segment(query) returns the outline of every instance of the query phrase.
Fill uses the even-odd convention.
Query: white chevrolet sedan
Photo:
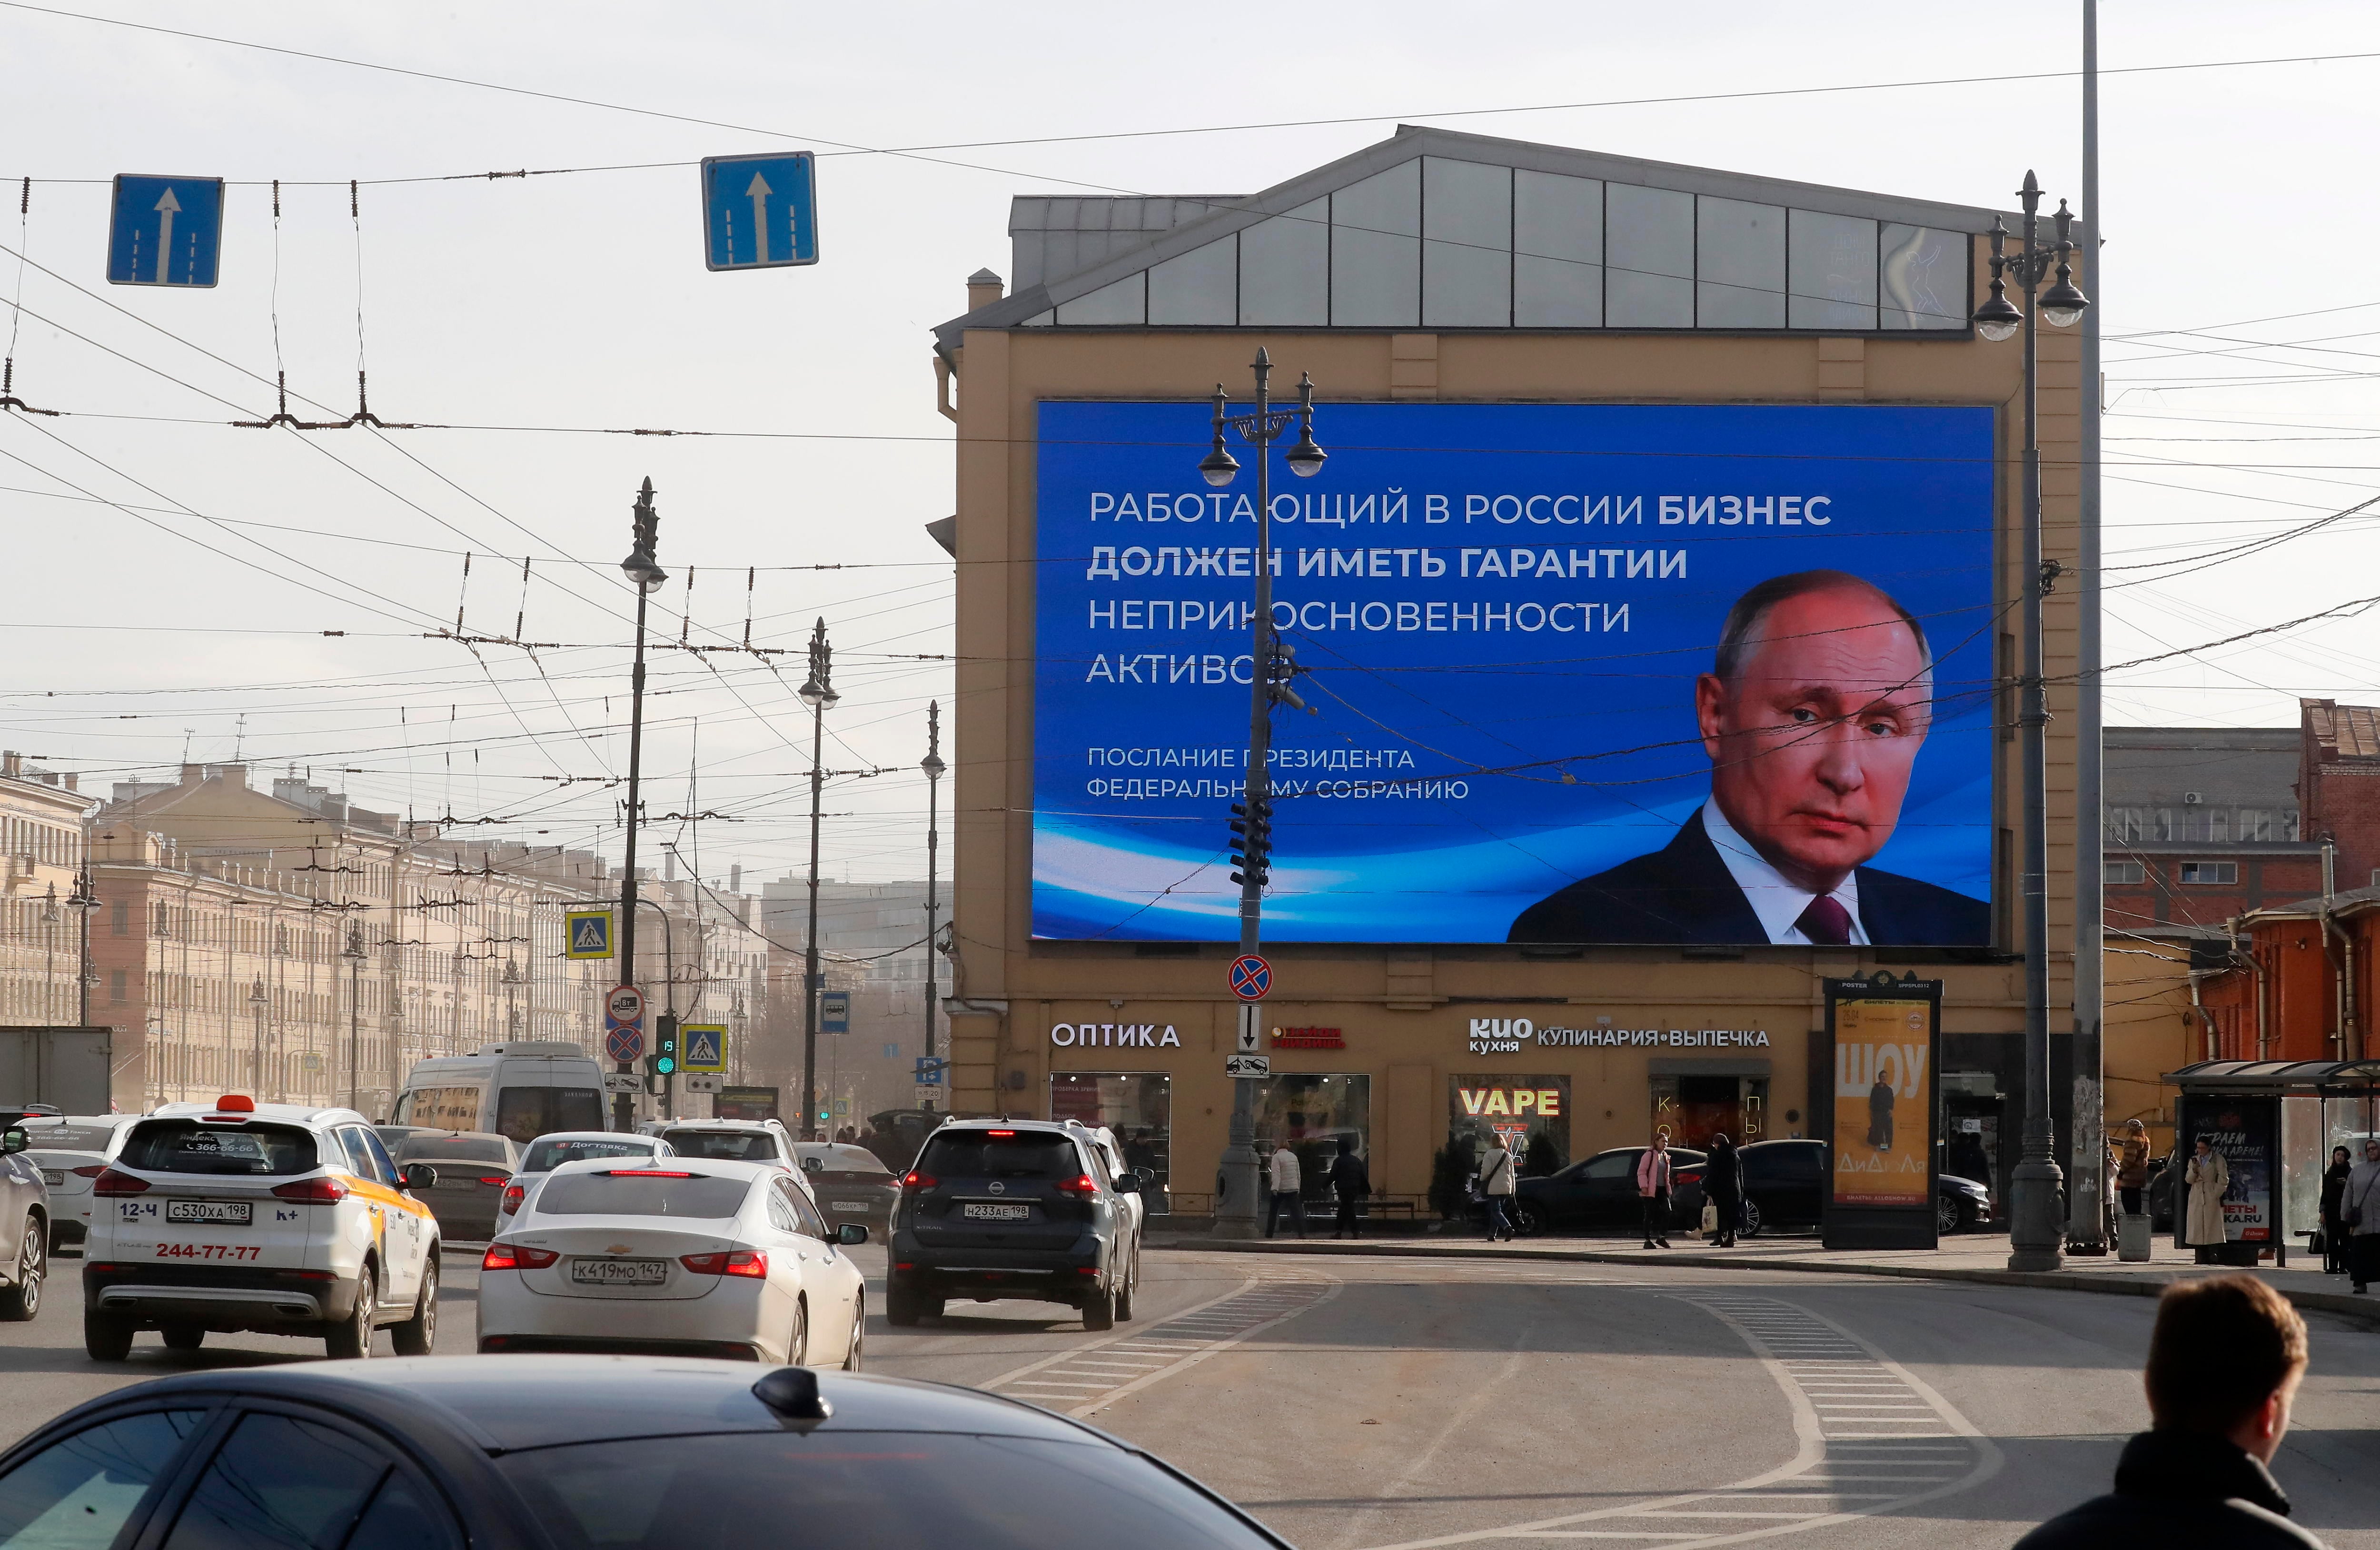
[[[868,1240],[863,1227],[829,1227],[801,1179],[778,1166],[737,1162],[654,1156],[563,1163],[549,1175],[485,1251],[478,1296],[480,1352],[572,1351],[670,1353],[860,1369],[864,1336],[864,1276],[843,1249]]]

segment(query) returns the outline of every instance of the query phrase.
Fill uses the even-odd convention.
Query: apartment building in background
[[[18,1026],[71,1025],[79,1019],[79,920],[71,904],[85,853],[84,815],[94,800],[78,789],[78,776],[28,767],[23,754],[0,752],[0,1023]]]

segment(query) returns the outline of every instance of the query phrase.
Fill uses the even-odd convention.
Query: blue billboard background
[[[1709,794],[1693,699],[1732,601],[1760,580],[1815,568],[1845,570],[1878,585],[1924,624],[1936,656],[1934,718],[1892,839],[1871,864],[1985,900],[1991,890],[1994,641],[1992,412],[1985,408],[1323,404],[1314,427],[1330,462],[1310,481],[1273,463],[1276,623],[1305,668],[1297,690],[1320,714],[1275,714],[1276,844],[1264,928],[1268,941],[1503,943],[1517,913],[1565,884],[1661,848]],[[1241,793],[1248,727],[1256,481],[1250,447],[1232,486],[1209,490],[1196,471],[1209,442],[1207,404],[1054,401],[1040,405],[1036,585],[1033,934],[1050,939],[1229,941],[1238,934],[1226,809]]]

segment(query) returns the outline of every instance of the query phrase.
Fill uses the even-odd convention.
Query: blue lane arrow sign
[[[114,186],[107,279],[115,284],[210,287],[217,284],[224,203],[224,182],[218,178],[117,175]]]
[[[700,168],[706,226],[706,262],[711,271],[815,264],[819,256],[815,213],[814,159],[809,153],[705,158]]]

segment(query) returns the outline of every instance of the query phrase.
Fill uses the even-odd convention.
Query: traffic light
[[[1230,827],[1232,835],[1231,860],[1235,869],[1230,878],[1236,885],[1245,885],[1251,875],[1259,888],[1268,885],[1271,840],[1272,804],[1268,798],[1257,797],[1247,804],[1232,803]]]
[[[648,1057],[649,1074],[657,1082],[666,1080],[677,1071],[680,1060],[679,1020],[674,1014],[662,1013],[656,1019],[654,1046]]]

